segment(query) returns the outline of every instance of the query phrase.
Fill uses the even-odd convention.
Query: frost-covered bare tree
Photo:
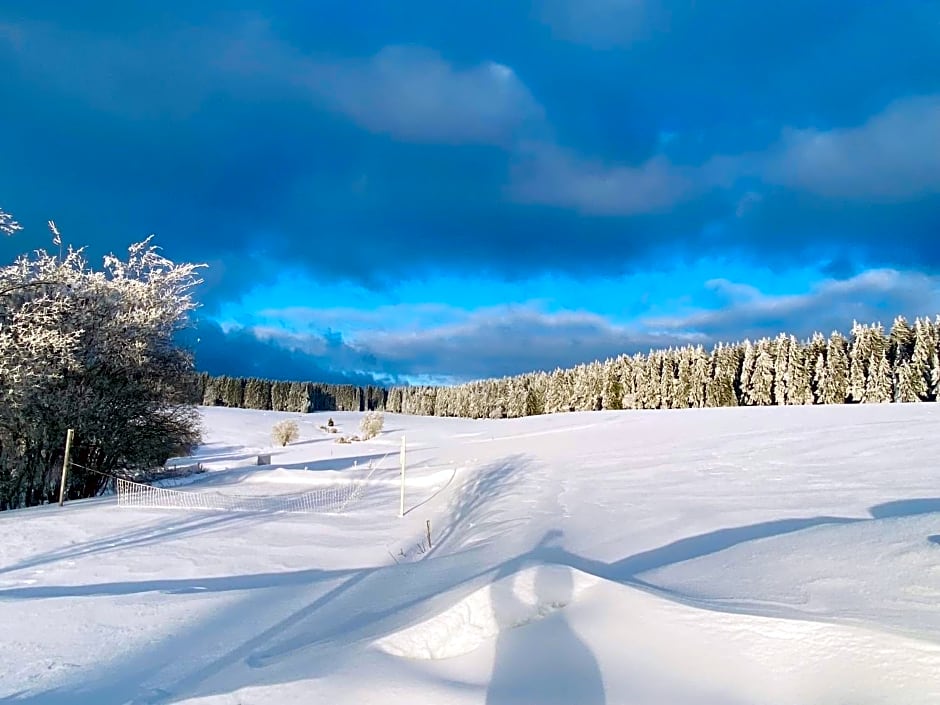
[[[100,491],[108,479],[83,468],[112,473],[154,468],[199,441],[199,419],[192,402],[193,365],[191,356],[177,344],[176,333],[188,323],[200,265],[175,263],[162,256],[149,240],[131,246],[127,259],[107,256],[100,271],[91,269],[81,249],[69,248],[58,257],[42,250],[17,258],[13,264],[0,268],[0,509],[39,504],[54,497],[64,454],[63,444],[67,428],[76,429],[72,457],[76,464],[67,491],[69,498],[91,496]],[[6,233],[14,222],[7,216],[2,221]]]

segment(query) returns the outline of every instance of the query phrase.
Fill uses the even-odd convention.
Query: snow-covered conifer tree
[[[711,356],[711,374],[706,390],[706,403],[708,407],[738,406],[738,401],[735,390],[735,380],[739,363],[739,358],[733,347],[719,343],[713,350]]]
[[[913,360],[916,341],[915,331],[903,316],[897,316],[894,321],[889,335],[888,348],[888,360],[892,370],[893,390],[893,401],[900,402],[915,402],[927,395],[927,386],[923,371]]]
[[[545,405],[546,413],[553,413],[566,412],[572,409],[571,405],[573,394],[572,383],[568,372],[558,368],[551,375],[546,392]]]
[[[938,349],[937,341],[933,336],[933,329],[928,319],[917,318],[914,324],[914,344],[912,354],[912,364],[916,370],[923,378],[923,389],[922,398],[926,400],[933,398],[931,391],[931,366]]]
[[[851,330],[852,340],[849,352],[849,371],[848,388],[849,394],[854,401],[861,402],[865,400],[865,392],[867,384],[868,368],[872,355],[871,334],[868,327],[854,321]]]
[[[673,408],[689,408],[691,404],[692,390],[692,350],[687,345],[676,351],[676,376],[674,388]]]
[[[527,406],[528,388],[526,380],[523,376],[510,378],[507,380],[506,401],[506,416],[509,418],[519,418],[527,415],[526,410]]]
[[[833,331],[828,341],[826,352],[826,365],[825,384],[820,390],[822,404],[844,404],[850,396],[850,373],[849,342],[839,331]]]
[[[753,389],[756,360],[757,352],[754,345],[751,341],[746,339],[744,342],[742,352],[742,365],[740,379],[741,400],[743,405],[756,405]]]
[[[666,409],[676,408],[675,402],[676,386],[677,381],[676,372],[676,349],[670,348],[661,355],[660,381],[659,408]]]
[[[255,378],[245,381],[244,394],[244,407],[248,409],[265,410],[271,410],[271,385],[270,381]]]
[[[310,409],[310,393],[309,384],[302,382],[292,382],[289,387],[287,403],[288,411],[299,413],[307,413]]]
[[[284,412],[289,410],[290,383],[283,381],[273,381],[271,385],[271,407],[273,411]],[[226,402],[228,406],[235,406],[236,402],[228,400],[237,398],[237,387],[233,381],[224,385],[224,390],[228,390],[226,393]]]
[[[791,338],[782,332],[772,343],[774,362],[773,389],[773,404],[784,405],[789,402],[790,371],[789,366],[791,358],[790,352]]]
[[[789,382],[787,403],[795,405],[809,405],[815,403],[812,388],[812,368],[808,360],[809,349],[791,335],[788,353],[789,357],[788,364]]]
[[[890,402],[893,398],[893,377],[890,362],[888,358],[888,340],[884,333],[884,328],[879,322],[869,328],[871,356],[869,361],[864,400],[867,403],[881,403]]]
[[[701,408],[705,406],[706,402],[706,388],[710,378],[710,358],[702,346],[699,345],[694,348],[692,352],[689,401],[689,405],[694,408]]]
[[[889,334],[888,351],[888,358],[893,368],[897,368],[902,362],[909,361],[912,357],[915,341],[915,335],[914,331],[904,316],[897,316],[894,320]]]
[[[805,356],[805,363],[807,371],[811,374],[811,386],[814,403],[823,404],[823,390],[826,385],[827,370],[826,365],[826,353],[827,345],[825,337],[820,332],[815,332],[808,345]]]
[[[751,384],[751,397],[753,405],[773,405],[773,387],[775,366],[774,355],[774,343],[768,338],[763,338],[757,342],[755,350],[755,361]]]
[[[604,364],[603,371],[603,379],[602,402],[604,410],[619,410],[623,408],[623,401],[624,391],[622,379],[622,363],[623,355],[621,358],[613,359],[607,359]]]

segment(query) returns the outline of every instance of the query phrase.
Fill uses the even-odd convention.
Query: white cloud
[[[419,142],[450,143],[508,144],[518,130],[530,121],[539,121],[542,116],[541,108],[511,67],[496,62],[484,62],[459,68],[429,49],[404,46],[391,46],[364,60],[321,61],[302,58],[294,67],[295,78],[321,104],[348,117],[366,130],[389,134],[399,139]]]
[[[707,286],[719,293],[725,304],[722,308],[710,310],[691,310],[679,315],[646,319],[642,322],[650,328],[670,332],[697,333],[713,340],[739,340],[746,336],[753,338],[785,332],[805,336],[815,331],[826,333],[836,330],[846,330],[854,319],[863,322],[880,321],[889,326],[896,315],[903,314],[910,318],[935,315],[940,309],[940,277],[891,269],[871,269],[847,279],[828,279],[820,282],[804,293],[777,295],[765,294],[755,287],[721,280],[708,281]]]
[[[761,151],[744,154],[716,155],[697,165],[677,165],[660,153],[637,165],[613,164],[588,159],[549,143],[527,143],[518,152],[508,193],[517,202],[561,207],[592,215],[631,215],[662,212],[713,191],[731,192],[747,178],[749,188],[731,200],[736,218],[743,218],[762,207],[765,197],[753,181],[773,187],[780,186],[829,198],[889,202],[904,202],[940,192],[940,95],[897,101],[859,126],[826,130],[784,128],[778,141]]]
[[[676,331],[657,333],[614,323],[600,315],[578,311],[544,312],[533,304],[494,307],[460,312],[454,308],[450,322],[418,328],[387,331],[378,326],[374,329],[332,339],[316,332],[289,332],[276,325],[257,325],[245,329],[260,340],[309,355],[336,368],[357,369],[416,377],[462,380],[516,374],[535,370],[570,366],[627,352],[699,342],[703,336]]]
[[[528,144],[521,152],[514,167],[512,182],[507,191],[516,202],[569,208],[589,215],[630,215],[662,211],[705,191],[716,174],[710,167],[681,167],[674,165],[664,156],[655,156],[636,166],[610,164],[584,159],[552,144]]]
[[[512,68],[496,61],[482,61],[467,65],[455,65],[430,48],[406,45],[389,45],[371,56],[338,58],[303,53],[276,36],[266,22],[256,19],[244,23],[237,37],[231,38],[214,63],[232,73],[286,83],[305,93],[317,104],[347,117],[364,129],[419,143],[442,143],[509,144],[518,130],[530,122],[542,120],[542,109]]]
[[[753,285],[721,279],[708,280],[704,286],[714,294],[716,309],[688,308],[671,315],[641,317],[622,324],[602,315],[580,310],[547,311],[536,302],[468,310],[448,306],[400,304],[366,312],[344,309],[317,311],[300,308],[269,311],[270,319],[259,324],[228,329],[248,333],[258,340],[309,356],[314,363],[326,369],[359,370],[390,376],[459,381],[564,367],[623,354],[679,346],[758,338],[788,332],[804,338],[816,331],[848,330],[852,321],[891,323],[895,315],[932,316],[940,309],[940,277],[921,273],[874,268],[847,279],[825,279],[798,293],[768,294]],[[307,328],[285,331],[284,322]]]
[[[763,177],[770,182],[832,198],[859,199],[885,201],[902,201],[940,192],[940,96],[935,95],[898,100],[859,126],[826,130],[812,128],[784,130],[780,143],[770,153],[763,170]]]

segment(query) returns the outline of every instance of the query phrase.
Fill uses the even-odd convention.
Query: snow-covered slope
[[[300,415],[301,440],[285,449],[270,448],[270,426],[288,414],[205,408],[207,442],[196,457],[211,471],[179,491],[260,496],[277,498],[358,481],[365,489],[341,514],[207,511],[118,507],[113,497],[0,515],[0,700],[16,703],[183,703],[272,705],[286,703],[617,703],[804,704],[940,703],[940,476],[938,472],[940,405],[888,405],[566,414],[506,421],[437,419],[389,415],[380,438],[344,446],[318,428],[332,415],[345,434],[356,433],[359,413]],[[407,514],[398,517],[398,450],[404,433],[408,444]],[[256,467],[258,452],[272,453],[272,466]]]

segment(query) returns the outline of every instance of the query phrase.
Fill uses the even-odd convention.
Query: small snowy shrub
[[[362,419],[360,423],[360,429],[363,439],[366,440],[376,437],[381,431],[384,425],[384,416],[381,412],[375,411],[367,413]]]
[[[292,420],[286,419],[275,424],[272,429],[272,438],[274,443],[283,447],[299,439],[299,429],[297,423]]]

